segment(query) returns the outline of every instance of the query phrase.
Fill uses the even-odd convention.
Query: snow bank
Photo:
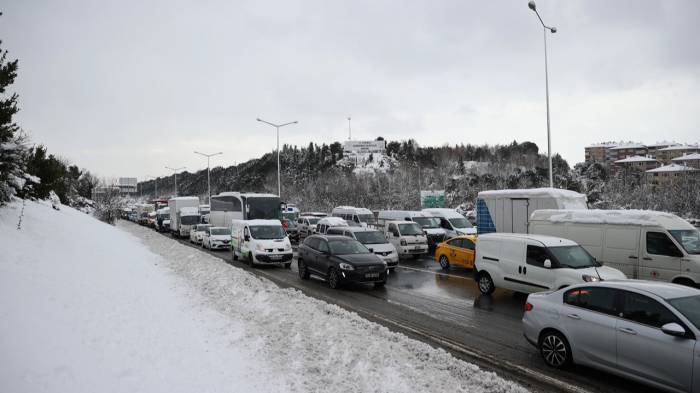
[[[306,296],[299,291],[291,288],[282,289],[269,281],[227,264],[220,259],[173,241],[142,227],[124,222],[122,228],[138,236],[155,252],[163,256],[169,268],[192,285],[208,299],[207,304],[232,319],[245,322],[246,340],[262,342],[261,354],[269,361],[277,372],[288,376],[292,391],[329,392],[525,392],[522,387],[502,379],[493,373],[482,371],[477,366],[458,360],[446,352],[389,330],[336,306]]]
[[[141,245],[133,236],[66,206],[59,211],[53,210],[49,204],[27,201],[20,231],[16,227],[22,204],[16,202],[0,210],[0,378],[0,392],[217,392],[229,390],[245,392],[289,392],[286,376],[275,372],[259,352],[262,343],[247,338],[244,323],[224,316],[208,307],[204,298],[163,267],[164,261]]]

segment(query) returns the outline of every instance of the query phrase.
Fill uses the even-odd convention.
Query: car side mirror
[[[372,253],[374,252],[373,248],[369,248],[368,250]]]
[[[674,323],[668,323],[662,326],[661,329],[664,333],[675,337],[683,337],[686,335],[686,331],[682,326],[677,323],[673,322]]]
[[[544,268],[551,269],[552,265],[551,260],[549,259],[545,259],[544,264],[543,263]]]
[[[245,235],[244,237],[244,241],[250,241],[250,237],[249,235]]]

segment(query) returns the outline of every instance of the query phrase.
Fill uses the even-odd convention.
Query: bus
[[[221,227],[231,227],[233,220],[274,219],[282,219],[282,209],[284,205],[279,197],[273,194],[230,192],[223,192],[211,197],[209,222],[212,226]]]

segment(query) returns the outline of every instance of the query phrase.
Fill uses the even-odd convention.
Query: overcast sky
[[[320,1],[149,1],[3,1],[0,36],[11,57],[19,59],[20,71],[14,88],[20,95],[21,112],[16,119],[37,143],[46,144],[50,151],[103,176],[166,175],[165,165],[198,170],[207,164],[191,151],[224,152],[213,164],[226,165],[251,159],[275,148],[275,130],[255,121],[256,116],[274,122],[300,121],[282,129],[281,143],[302,145],[347,140],[347,116],[352,116],[353,139],[415,139],[422,145],[504,143],[529,140],[546,150],[543,30],[525,0],[483,1],[384,1],[380,0]],[[583,146],[594,142],[612,140],[700,142],[700,1],[573,1],[538,0],[538,8],[546,23],[556,26],[559,32],[548,37],[553,151],[560,153],[572,164],[583,160]]]

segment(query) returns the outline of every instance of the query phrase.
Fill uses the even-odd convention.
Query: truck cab
[[[293,252],[291,243],[286,233],[279,220],[232,220],[231,248],[233,261],[241,259],[253,267],[257,265],[278,265],[283,264],[285,268],[290,268],[293,257]]]
[[[422,228],[417,223],[409,221],[386,221],[383,230],[386,238],[396,249],[400,257],[412,256],[417,257],[428,254],[428,248],[427,237]]]

